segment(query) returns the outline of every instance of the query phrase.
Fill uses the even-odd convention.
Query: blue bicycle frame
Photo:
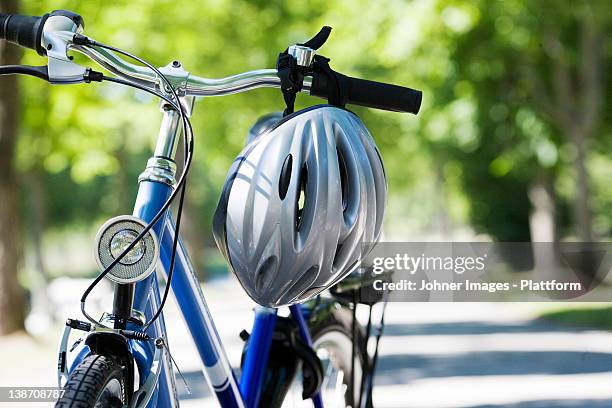
[[[182,241],[179,238],[171,288],[197,349],[206,379],[222,407],[257,407],[261,392],[277,314],[275,309],[257,307],[247,350],[244,359],[240,381],[232,369],[216,329],[202,290]],[[170,356],[166,346],[158,351],[152,341],[129,340],[129,348],[138,368],[141,388],[151,387],[147,392],[147,407],[173,407],[179,405]],[[158,171],[156,178],[154,173],[145,171],[140,178],[139,189],[133,214],[146,222],[150,222],[172,193],[173,183],[165,182]],[[155,273],[133,286],[132,314],[146,320],[151,318],[160,305],[160,293],[157,278]],[[174,111],[165,111],[154,159],[149,160],[149,164],[160,160],[160,153],[170,160],[174,147],[174,142],[179,131],[179,122]],[[175,229],[172,217],[168,214],[153,227],[160,241],[160,272],[166,274],[170,267]],[[311,345],[310,337],[301,306],[293,306],[290,311],[304,341]],[[70,354],[69,373],[92,351],[82,341]],[[164,345],[168,345],[163,315],[146,331],[152,339],[163,339]],[[315,407],[322,407],[321,397],[317,394],[313,399]],[[126,329],[138,330],[140,326],[132,322],[127,324]],[[116,290],[124,290],[117,285]],[[159,362],[154,361],[157,354]]]

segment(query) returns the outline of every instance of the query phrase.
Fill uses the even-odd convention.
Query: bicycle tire
[[[118,361],[110,357],[102,355],[90,355],[83,360],[71,374],[64,388],[64,394],[57,402],[55,408],[118,408],[126,404],[125,370]]]

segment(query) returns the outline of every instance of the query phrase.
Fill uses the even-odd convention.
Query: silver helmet
[[[278,307],[303,301],[319,293],[344,277],[358,266],[362,250],[370,251],[361,244],[372,244],[379,239],[387,195],[387,187],[382,161],[371,135],[360,119],[351,112],[327,105],[321,105],[305,109],[280,120],[249,143],[232,164],[226,179],[213,221],[215,240],[241,284],[255,303],[270,307]]]
[[[277,111],[261,116],[249,130],[247,137],[246,143],[249,144],[254,140],[260,136],[270,131],[281,121],[283,117],[283,112]]]

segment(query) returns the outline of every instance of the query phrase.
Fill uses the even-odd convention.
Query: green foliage
[[[164,1],[118,2],[113,3],[54,1],[43,4],[36,2],[26,3],[24,11],[37,15],[54,8],[70,8],[85,16],[87,34],[95,39],[127,49],[160,66],[178,58],[187,69],[200,75],[212,77],[223,76],[247,70],[273,66],[278,52],[288,45],[308,38],[326,23],[336,28],[323,53],[334,56],[333,65],[342,72],[392,82],[415,83],[415,76],[394,78],[384,68],[394,56],[387,51],[377,55],[375,51],[385,44],[377,36],[377,29],[384,27],[389,17],[386,11],[378,9],[367,16],[357,10],[368,7],[365,1],[357,8],[352,2],[329,3],[318,1],[289,4],[285,2],[209,1],[180,4]],[[66,195],[75,198],[92,193],[104,198],[100,201],[79,199],[72,203],[51,199],[51,220],[58,225],[68,222],[91,222],[90,214],[110,214],[129,211],[129,204],[122,199],[135,190],[122,184],[135,185],[127,176],[139,173],[156,134],[156,102],[138,92],[107,84],[53,87],[30,78],[23,80],[24,100],[24,123],[19,151],[20,165],[24,172],[35,166],[45,169],[48,194],[53,196],[59,183]],[[195,164],[191,178],[189,198],[202,230],[207,231],[220,186],[230,163],[243,146],[246,132],[259,115],[282,108],[282,97],[278,91],[258,90],[251,93],[201,101],[196,108],[193,121],[196,137]],[[406,170],[404,156],[414,156],[413,174],[427,167],[427,157],[421,155],[412,117],[356,109],[372,126],[373,135],[380,136],[383,150],[400,148],[399,152],[386,158],[392,185],[411,181],[402,175]],[[299,98],[298,106],[306,106],[321,101],[305,96]],[[28,54],[25,61],[34,64],[44,62],[40,57]]]
[[[430,152],[441,161],[460,160],[462,169],[461,189],[470,199],[469,221],[475,228],[500,240],[530,240],[528,216],[530,209],[527,191],[533,179],[547,174],[557,181],[558,206],[561,213],[571,200],[576,199],[572,184],[575,177],[572,167],[575,156],[571,141],[564,138],[564,128],[551,115],[542,99],[554,96],[556,90],[552,78],[556,69],[553,50],[547,48],[562,47],[568,56],[570,70],[581,70],[579,29],[585,24],[587,14],[596,16],[593,23],[603,34],[605,50],[602,67],[604,71],[610,60],[610,38],[611,8],[607,2],[569,2],[520,0],[508,1],[463,1],[449,0],[438,2],[427,32],[431,41],[423,44],[418,57],[438,54],[444,62],[432,63],[433,69],[425,75],[424,83],[434,84],[433,93],[435,104],[423,122],[423,135],[430,141]],[[600,201],[608,189],[597,182],[594,194],[600,226],[598,232],[607,237],[610,226],[602,220],[610,217],[601,212]],[[609,116],[598,124],[593,145],[609,138]],[[579,98],[584,83],[574,83],[571,98]],[[612,164],[607,158],[598,162],[598,170],[609,169]],[[609,99],[604,99],[603,112],[610,112]],[[568,220],[559,216],[559,224]],[[571,187],[564,191],[560,186]]]
[[[544,78],[544,87],[550,87],[552,67],[542,45],[550,32],[557,33],[567,46],[574,65],[578,64],[576,24],[589,7],[594,9],[605,39],[604,67],[609,65],[612,53],[610,42],[611,8],[606,1],[578,2],[544,0],[475,1],[457,0],[419,1],[385,0],[376,3],[360,0],[286,2],[282,1],[210,0],[179,3],[165,0],[143,1],[87,2],[53,0],[45,2],[23,1],[22,12],[38,15],[56,8],[72,9],[84,16],[88,36],[130,51],[160,66],[178,58],[186,69],[201,76],[218,77],[274,65],[277,54],[289,44],[307,39],[326,23],[335,29],[321,53],[331,57],[334,69],[353,76],[406,85],[424,90],[424,101],[419,117],[352,107],[365,121],[380,147],[386,165],[391,194],[389,214],[394,217],[389,226],[393,236],[407,240],[428,231],[444,212],[454,225],[471,224],[475,230],[502,240],[529,240],[527,187],[536,174],[554,174],[560,209],[573,199],[573,149],[536,100],[532,76]],[[111,84],[51,86],[31,78],[23,78],[23,118],[18,153],[21,172],[43,172],[50,225],[91,224],[101,217],[130,212],[138,174],[143,168],[155,138],[160,116],[156,101],[143,93]],[[189,182],[188,207],[200,243],[210,244],[210,223],[220,187],[231,161],[242,147],[248,127],[262,114],[283,108],[280,92],[264,89],[245,94],[204,100],[198,103],[193,120],[196,141],[194,168]],[[609,85],[589,164],[593,179],[595,222],[600,234],[608,234],[612,225],[612,194],[608,187],[612,164],[607,153],[612,146]],[[43,58],[26,52],[25,63],[44,64]],[[306,106],[320,101],[300,95],[297,105]]]

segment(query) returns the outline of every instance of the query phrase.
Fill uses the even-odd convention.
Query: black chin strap
[[[285,52],[280,53],[276,65],[277,73],[281,81],[281,89],[286,106],[286,108],[283,112],[283,117],[284,117],[294,112],[294,107],[297,93],[299,93],[303,86],[304,73],[300,70],[296,60],[292,55],[288,54],[288,50],[283,51]]]
[[[295,57],[289,54],[287,49],[278,55],[276,67],[278,76],[281,82],[281,89],[286,106],[283,112],[283,116],[287,116],[294,112],[296,96],[302,90],[304,77],[306,75],[319,74],[325,76],[328,89],[328,101],[332,105],[344,108],[348,91],[348,82],[344,76],[338,74],[330,68],[329,63],[330,59],[319,55],[315,55],[312,67],[308,67],[298,66]],[[319,49],[327,40],[331,32],[331,27],[325,25],[314,37],[302,44],[297,44],[315,50]]]

